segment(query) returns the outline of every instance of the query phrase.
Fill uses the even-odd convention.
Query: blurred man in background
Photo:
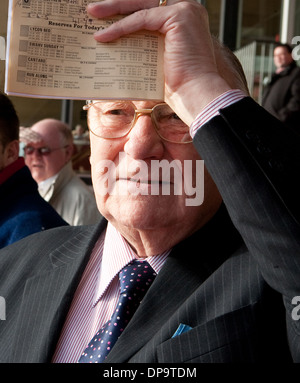
[[[22,157],[19,157],[19,120],[13,105],[6,95],[0,94],[0,209],[1,213],[0,218],[0,249],[33,233],[48,229],[54,227],[68,225],[53,208],[40,196],[36,182],[33,179]]]
[[[292,48],[287,44],[280,44],[274,48],[274,62],[276,69],[275,73],[272,76],[271,80],[264,90],[262,105],[264,108],[280,120],[288,127],[300,134],[300,69],[296,64],[292,56]]]
[[[94,224],[99,220],[100,216],[93,193],[83,181],[77,176],[72,167],[73,141],[73,135],[68,125],[56,119],[45,119],[36,123],[30,128],[26,128],[22,130],[22,139],[26,144],[24,148],[25,161],[38,185],[41,196],[52,205],[59,214],[71,225],[75,225]]]

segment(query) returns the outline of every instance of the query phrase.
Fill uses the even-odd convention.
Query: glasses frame
[[[50,155],[53,151],[57,151],[58,150],[67,148],[70,145],[66,145],[62,147],[54,148],[52,149],[47,146],[44,146],[39,148],[35,148],[29,145],[28,146],[26,145],[23,149],[25,155],[31,155],[36,151],[37,151],[39,155],[44,156]],[[33,149],[33,150],[30,154],[26,153],[26,148],[29,147]],[[47,149],[48,151],[43,153],[42,150],[43,149]]]
[[[94,135],[97,137],[104,139],[109,139],[111,140],[123,138],[127,136],[130,132],[136,123],[138,118],[143,115],[150,115],[154,128],[159,137],[163,140],[167,142],[178,144],[189,144],[193,142],[192,137],[191,140],[185,142],[181,142],[170,140],[162,136],[159,132],[158,125],[155,118],[153,114],[153,111],[158,107],[162,105],[166,105],[166,103],[161,103],[157,104],[152,108],[148,108],[136,109],[133,103],[131,103],[134,107],[134,113],[135,111],[134,117],[128,130],[126,133],[120,136],[116,137],[107,137],[101,136],[95,133],[91,130],[89,126],[88,127],[89,131]],[[93,100],[87,100],[85,105],[83,106],[83,110],[87,111],[95,104]],[[111,102],[111,100],[105,100],[101,101],[97,101],[103,103],[107,102]]]

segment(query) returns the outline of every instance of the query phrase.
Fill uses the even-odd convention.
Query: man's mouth
[[[156,184],[162,185],[167,184],[165,185],[174,184],[170,181],[154,180],[142,180],[138,178],[125,178],[121,177],[116,180],[117,181],[123,181],[136,183],[137,185],[142,184],[147,184],[149,185]]]

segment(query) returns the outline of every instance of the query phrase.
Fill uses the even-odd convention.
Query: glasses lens
[[[89,128],[91,132],[97,136],[104,138],[118,138],[122,137],[126,135],[130,129],[135,113],[134,105],[128,102],[119,101],[113,102],[109,102],[93,101],[92,105],[89,109],[88,114]]]
[[[28,155],[29,155],[33,153],[35,149],[33,147],[27,146],[25,147],[24,148],[24,153]]]
[[[185,143],[192,142],[192,139],[189,133],[189,128],[177,115],[169,106],[165,104],[161,104],[156,106],[153,110],[153,117],[155,121],[158,133],[162,138],[168,141],[176,143]]]
[[[30,146],[26,146],[24,149],[24,153],[27,155],[31,155],[32,154],[36,151],[41,155],[49,155],[51,153],[51,149],[47,147],[35,148]]]
[[[47,155],[51,153],[51,149],[47,147],[42,147],[38,149],[39,153],[42,155]]]

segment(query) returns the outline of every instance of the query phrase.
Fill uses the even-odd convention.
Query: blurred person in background
[[[285,124],[285,126],[290,128],[300,135],[300,70],[293,58],[292,53],[292,48],[287,44],[278,44],[274,50],[274,62],[276,69],[271,78],[271,80],[267,85],[264,90],[262,102],[262,106],[273,115]]]
[[[12,103],[6,95],[0,94],[0,213],[0,249],[29,235],[37,232],[55,227],[68,225],[55,210],[39,194],[37,185],[32,176],[22,157],[19,157],[19,119]]]
[[[25,145],[24,149],[25,161],[38,185],[39,191],[42,197],[51,204],[60,215],[71,225],[95,224],[100,218],[93,192],[88,187],[77,175],[72,168],[73,142],[73,136],[69,126],[61,121],[49,118],[36,122],[31,128],[26,128],[22,129],[21,138]]]

